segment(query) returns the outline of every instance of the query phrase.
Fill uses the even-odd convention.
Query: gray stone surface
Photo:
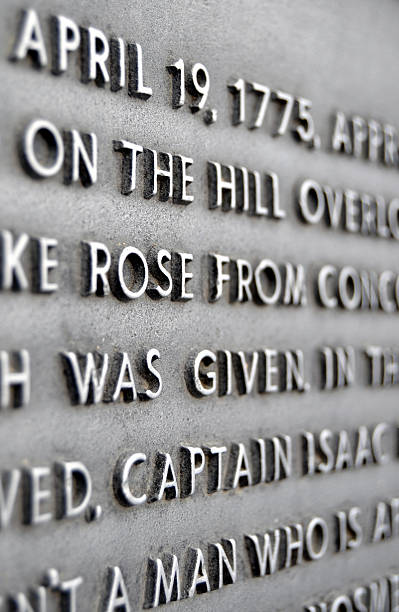
[[[112,471],[119,455],[128,450],[154,455],[157,450],[176,453],[181,443],[231,442],[283,433],[297,437],[302,430],[350,429],[383,421],[397,423],[396,389],[371,390],[357,381],[351,389],[328,393],[319,391],[314,349],[323,345],[395,345],[398,327],[396,314],[321,310],[311,292],[307,308],[258,307],[252,303],[231,305],[225,300],[210,305],[206,299],[206,253],[217,252],[259,261],[262,257],[305,264],[311,276],[320,263],[397,270],[395,242],[303,225],[298,221],[293,198],[296,182],[309,175],[321,182],[395,196],[399,190],[398,171],[333,154],[325,149],[314,152],[298,145],[290,138],[273,139],[265,128],[253,132],[231,125],[227,80],[239,76],[312,99],[316,126],[324,144],[328,141],[331,114],[337,109],[396,123],[399,74],[397,34],[398,8],[396,1],[283,2],[279,1],[120,2],[116,0],[32,2],[44,24],[51,14],[64,14],[83,24],[143,45],[146,79],[155,93],[148,102],[79,82],[77,64],[61,77],[7,60],[15,35],[18,11],[26,2],[2,0],[0,25],[2,102],[0,121],[1,228],[59,239],[60,290],[52,296],[5,292],[0,295],[1,349],[28,348],[32,357],[32,395],[29,407],[0,414],[0,464],[3,469],[29,465],[50,465],[56,460],[81,460],[93,474],[93,500],[103,506],[103,518],[91,525],[80,519],[24,527],[17,518],[0,535],[1,593],[23,591],[39,581],[44,569],[56,566],[65,577],[84,576],[78,610],[94,610],[104,593],[106,567],[119,564],[127,580],[132,609],[142,609],[147,559],[167,551],[182,555],[189,546],[202,546],[225,537],[236,537],[240,547],[239,579],[235,585],[171,605],[180,610],[296,610],[331,591],[345,591],[395,569],[398,542],[392,541],[340,555],[329,552],[323,560],[279,572],[270,577],[251,579],[242,541],[243,533],[257,533],[318,515],[329,518],[335,510],[355,505],[367,508],[398,493],[396,464],[303,479],[297,460],[291,480],[210,495],[201,491],[197,496],[127,509],[119,505],[112,494]],[[111,246],[131,244],[146,252],[151,245],[194,254],[196,276],[191,284],[196,299],[189,302],[153,301],[147,296],[133,302],[120,302],[114,296],[85,298],[80,295],[80,244],[81,240],[98,240]],[[265,345],[279,349],[302,348],[313,364],[311,393],[195,399],[187,391],[182,372],[189,353],[203,349],[254,350]],[[63,350],[138,351],[152,346],[161,350],[162,396],[153,402],[71,406],[58,354]],[[66,187],[59,177],[35,182],[21,168],[15,143],[27,121],[43,116],[59,127],[97,133],[99,141],[98,183],[85,191],[79,184]],[[141,186],[128,197],[120,195],[120,157],[112,151],[112,140],[124,138],[158,150],[192,156],[195,202],[187,207],[142,198]],[[210,160],[278,172],[287,219],[281,223],[207,210],[206,162]],[[187,109],[173,110],[170,105],[170,78],[164,67],[180,57],[206,64],[212,81],[208,104],[219,111],[217,124],[208,127]]]

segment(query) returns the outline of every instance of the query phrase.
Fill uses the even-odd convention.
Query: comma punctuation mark
[[[93,506],[89,506],[86,511],[85,516],[85,518],[88,523],[98,520],[102,515],[102,509],[101,505],[97,505]]]
[[[217,109],[206,109],[204,112],[203,119],[205,124],[210,125],[216,122],[217,120],[218,114]]]

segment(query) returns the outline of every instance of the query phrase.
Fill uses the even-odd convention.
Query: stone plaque
[[[71,2],[32,0],[31,4],[4,0],[1,5],[1,81],[0,346],[0,610],[25,612],[78,611],[125,612],[168,605],[177,610],[352,612],[399,610],[399,490],[398,486],[399,268],[395,254],[399,237],[398,3],[393,0],[283,3],[276,0],[147,2],[108,0]]]

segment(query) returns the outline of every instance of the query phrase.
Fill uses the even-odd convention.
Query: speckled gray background
[[[58,458],[83,460],[93,475],[95,501],[104,507],[103,520],[89,525],[81,519],[31,527],[22,526],[17,517],[0,536],[0,584],[2,593],[21,591],[38,582],[45,568],[56,566],[66,579],[81,573],[85,582],[80,590],[79,611],[97,609],[108,565],[119,565],[126,577],[133,610],[142,608],[147,557],[168,551],[181,555],[188,545],[201,546],[224,537],[237,537],[240,563],[238,584],[170,606],[177,610],[300,610],[301,604],[338,589],[345,591],[399,567],[397,541],[338,555],[329,552],[322,561],[287,570],[263,579],[250,579],[241,536],[316,516],[331,517],[334,510],[356,504],[368,509],[378,500],[398,494],[396,464],[303,479],[297,464],[293,480],[208,496],[202,492],[192,498],[125,509],[112,496],[111,473],[119,454],[129,449],[152,455],[157,450],[177,452],[179,443],[247,441],[252,436],[286,433],[296,437],[301,430],[340,429],[384,421],[397,422],[398,405],[396,389],[370,391],[358,382],[351,390],[327,394],[317,390],[317,372],[312,373],[311,393],[195,400],[184,385],[183,368],[189,352],[203,348],[253,350],[260,347],[303,348],[309,360],[319,345],[375,343],[388,346],[398,342],[398,314],[328,312],[318,307],[312,295],[307,309],[260,308],[252,304],[207,303],[204,292],[205,253],[215,251],[256,261],[263,257],[306,264],[310,277],[320,262],[399,271],[397,243],[300,225],[294,207],[294,184],[306,175],[327,183],[392,196],[399,194],[398,171],[327,153],[330,114],[337,109],[398,124],[399,73],[397,32],[399,4],[393,0],[304,0],[299,3],[277,0],[241,1],[189,0],[143,2],[110,0],[32,1],[46,27],[51,14],[64,14],[84,26],[93,25],[112,35],[142,44],[147,81],[155,95],[147,102],[78,82],[79,69],[72,60],[68,73],[61,77],[7,61],[16,29],[18,10],[29,6],[21,0],[1,2],[0,67],[2,96],[0,227],[59,239],[60,290],[52,296],[3,293],[0,297],[1,349],[27,348],[31,351],[33,383],[31,405],[21,410],[5,410],[0,416],[0,464],[3,469],[24,465],[49,465]],[[80,296],[80,240],[103,240],[111,249],[122,242],[147,251],[151,245],[194,253],[194,300],[187,303],[155,302],[146,296],[132,303]],[[164,391],[155,402],[71,407],[58,357],[60,350],[126,350],[132,355],[151,346],[160,349]],[[61,178],[35,182],[21,169],[16,150],[17,136],[29,119],[44,117],[61,127],[96,132],[99,140],[99,176],[96,186],[63,186]],[[298,145],[289,137],[274,140],[266,128],[252,132],[230,124],[227,80],[238,76],[310,98],[323,149],[316,153]],[[187,208],[142,198],[141,186],[129,198],[119,194],[120,156],[112,152],[112,139],[128,139],[153,149],[193,156],[195,202]],[[206,161],[211,159],[259,170],[271,168],[280,175],[282,204],[288,217],[281,223],[207,210]],[[209,128],[186,108],[175,111],[170,106],[170,78],[164,67],[179,58],[205,63],[212,79],[209,104],[219,110],[218,122]]]

